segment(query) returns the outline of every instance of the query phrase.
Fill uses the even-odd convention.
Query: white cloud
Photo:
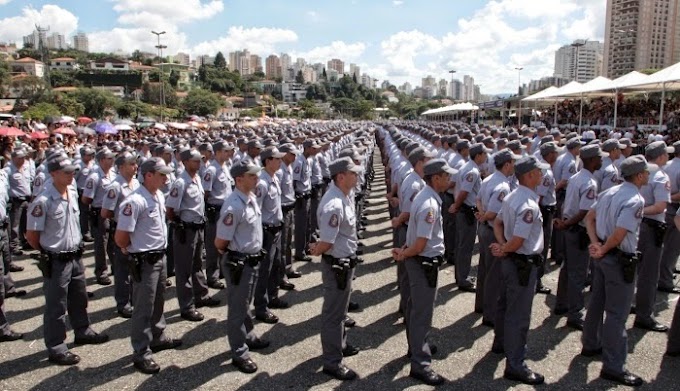
[[[405,3],[403,2],[405,1],[399,0],[393,0],[392,4],[396,6],[400,6]]]
[[[5,5],[12,1],[13,0],[0,0],[0,5]]]
[[[22,36],[31,34],[35,29],[35,25],[50,27],[50,33],[55,32],[68,36],[77,30],[78,22],[78,18],[71,12],[56,5],[45,5],[39,10],[32,7],[26,7],[22,8],[20,15],[17,16],[0,19],[0,41],[15,42],[22,44]]]
[[[325,64],[329,60],[335,58],[341,59],[346,63],[352,62],[358,60],[364,53],[367,47],[367,45],[361,42],[350,43],[346,43],[342,41],[335,41],[328,45],[316,47],[306,52],[292,52],[290,54],[293,59],[300,57],[306,59],[308,63],[315,63],[320,62]]]
[[[224,6],[223,1],[219,0],[206,1],[196,0],[110,0],[115,3],[113,9],[120,14],[117,21],[121,24],[130,25],[137,27],[157,27],[158,25],[173,24],[184,24],[200,20],[209,19],[216,15],[224,10]]]
[[[275,52],[275,45],[282,43],[296,42],[298,38],[297,34],[292,30],[272,28],[245,28],[241,26],[229,28],[227,35],[213,40],[199,43],[192,48],[185,49],[194,55],[201,55],[206,54],[213,55],[220,51],[226,56],[228,52],[238,50],[247,49],[251,52],[265,56]]]
[[[146,28],[120,28],[118,27],[111,30],[94,32],[88,33],[90,49],[93,52],[113,52],[130,53],[137,49],[148,52],[156,53],[157,37],[151,33],[150,29]],[[168,29],[165,34],[161,36],[161,44],[167,46],[163,54],[174,54],[181,50],[187,46],[187,38],[185,34],[180,32],[175,29]]]

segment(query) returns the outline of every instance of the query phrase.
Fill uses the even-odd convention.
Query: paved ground
[[[361,304],[363,312],[352,314],[359,325],[350,331],[349,341],[363,350],[359,355],[346,359],[346,363],[360,374],[361,380],[344,384],[321,373],[319,328],[320,324],[321,298],[319,262],[295,265],[305,276],[294,281],[298,290],[284,294],[283,298],[294,304],[290,309],[275,311],[281,320],[277,325],[256,324],[256,332],[273,342],[269,349],[252,354],[260,369],[255,375],[243,375],[230,364],[226,339],[226,306],[202,310],[207,319],[199,323],[186,322],[180,319],[174,287],[167,290],[165,307],[169,336],[182,338],[184,345],[177,351],[164,351],[154,356],[163,370],[156,376],[141,375],[132,366],[127,321],[116,316],[112,287],[94,285],[91,246],[86,254],[89,288],[97,295],[89,303],[89,313],[95,329],[110,335],[112,340],[104,345],[74,347],[73,351],[83,357],[80,365],[66,368],[48,364],[42,336],[43,299],[40,274],[33,260],[24,256],[19,262],[27,270],[13,274],[20,288],[28,290],[27,297],[7,299],[6,310],[15,331],[25,333],[25,340],[0,344],[0,390],[85,389],[117,390],[130,389],[155,390],[223,389],[230,390],[425,389],[431,388],[409,379],[404,327],[396,314],[398,302],[395,280],[396,269],[390,258],[391,236],[384,195],[383,172],[378,166],[367,215],[370,223],[367,233],[365,263],[359,266],[353,298]],[[496,390],[510,388],[529,389],[503,379],[504,358],[490,352],[494,331],[481,325],[481,317],[473,312],[474,295],[458,291],[453,283],[452,269],[448,266],[440,275],[440,286],[431,339],[439,348],[433,367],[450,380],[442,389]],[[555,297],[539,295],[534,301],[532,323],[528,339],[530,367],[544,374],[549,389],[611,389],[613,384],[598,379],[601,363],[580,356],[580,333],[565,328],[565,318],[549,315]],[[663,357],[667,335],[643,332],[632,328],[633,317],[629,317],[630,339],[628,367],[649,382],[642,389],[668,390],[677,389],[680,360]],[[669,324],[677,295],[658,294],[658,320]],[[558,272],[552,267],[543,281],[555,291]],[[215,292],[215,296],[225,302],[225,291]],[[72,341],[74,335],[69,331],[68,341]]]

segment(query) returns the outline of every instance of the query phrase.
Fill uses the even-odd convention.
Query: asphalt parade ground
[[[358,325],[349,331],[348,342],[360,348],[360,354],[344,359],[345,363],[359,374],[361,379],[343,383],[321,373],[320,315],[322,307],[319,258],[309,263],[296,263],[295,267],[304,275],[291,281],[297,286],[293,292],[282,291],[282,298],[293,305],[288,309],[272,311],[280,318],[279,324],[269,325],[256,321],[255,332],[271,342],[271,347],[251,354],[259,369],[253,376],[240,373],[231,363],[226,336],[226,290],[210,292],[223,303],[216,308],[200,308],[206,319],[198,324],[180,319],[174,286],[167,289],[165,309],[168,336],[183,339],[180,349],[155,353],[154,359],[162,368],[159,374],[151,376],[138,373],[132,365],[128,320],[117,316],[112,286],[99,286],[94,281],[92,244],[88,245],[84,258],[88,288],[95,296],[89,302],[88,310],[94,331],[108,333],[112,340],[102,345],[73,346],[73,333],[69,329],[67,340],[73,352],[81,356],[81,363],[71,367],[59,367],[48,362],[42,331],[44,300],[41,275],[34,260],[27,255],[20,257],[16,264],[26,267],[23,272],[12,273],[18,288],[29,291],[23,298],[7,298],[5,311],[14,331],[24,334],[24,340],[0,343],[0,390],[190,390],[194,389],[249,390],[420,390],[433,388],[410,378],[404,326],[397,312],[396,267],[391,258],[392,234],[385,195],[384,173],[377,151],[374,159],[376,172],[366,213],[369,223],[365,236],[365,263],[358,266],[352,299],[360,304],[362,312],[350,313]],[[474,313],[474,294],[460,291],[456,288],[452,266],[447,266],[439,274],[439,288],[430,339],[438,348],[432,368],[450,381],[438,389],[496,390],[532,388],[503,379],[504,357],[490,352],[494,330],[481,324],[481,315]],[[581,332],[566,328],[566,318],[551,315],[559,270],[551,263],[543,280],[553,294],[535,296],[531,326],[528,337],[528,365],[546,377],[546,385],[538,387],[551,390],[624,389],[599,378],[601,363],[596,359],[579,356]],[[664,357],[667,335],[633,328],[634,316],[628,320],[629,344],[628,369],[642,377],[646,383],[640,389],[677,390],[680,377],[680,358]],[[661,323],[670,324],[678,295],[659,293],[657,297],[657,317]],[[473,273],[478,262],[475,250]]]

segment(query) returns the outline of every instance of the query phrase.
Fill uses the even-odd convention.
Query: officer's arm
[[[28,242],[34,249],[38,251],[42,251],[42,249],[40,243],[40,233],[39,231],[27,230],[25,234],[25,237]]]
[[[402,251],[401,258],[404,259],[416,256],[423,252],[427,244],[428,240],[427,238],[418,237],[412,246],[408,247]]]
[[[605,253],[617,247],[621,243],[622,243],[626,236],[628,232],[628,230],[624,228],[620,227],[616,227],[612,235],[608,237],[602,248],[602,252]]]
[[[467,197],[469,193],[466,191],[461,190],[458,196],[455,200],[454,206],[453,207],[455,211],[458,211],[462,205],[464,201]]]
[[[556,184],[556,190],[560,190],[564,188],[566,188],[567,184],[568,184],[568,180],[566,179],[564,179],[560,181]]]
[[[667,205],[667,201],[660,201],[652,205],[648,206],[643,209],[643,215],[654,215],[662,213],[666,210]]]
[[[334,244],[326,242],[320,241],[319,241],[310,246],[310,255],[315,256],[321,255],[325,253],[330,250],[333,245]]]
[[[599,243],[600,241],[597,235],[596,230],[596,213],[594,209],[590,209],[587,213],[584,220],[589,238],[591,243]]]
[[[229,240],[220,239],[219,237],[216,237],[214,243],[215,246],[218,253],[223,254],[225,253],[227,249],[230,242]]]
[[[102,208],[100,214],[102,218],[107,219],[112,219],[114,216],[114,212],[110,210]]]
[[[676,229],[680,230],[680,215],[676,215],[674,218],[674,221]]]
[[[501,246],[501,251],[504,253],[513,253],[515,252],[522,246],[525,239],[517,236],[513,236],[510,241],[507,242]]]
[[[123,249],[127,248],[130,244],[131,243],[130,238],[130,233],[125,231],[117,230],[116,230],[114,238],[116,244],[119,248]],[[113,216],[113,212],[111,215]]]
[[[502,245],[506,242],[504,235],[504,225],[502,219],[497,216],[494,220],[493,227],[494,235],[495,237],[497,242]]]
[[[92,204],[93,200],[92,198],[87,197],[83,195],[81,198],[81,202],[86,205],[88,205]]]
[[[680,191],[671,195],[671,201],[676,203],[679,202],[680,202]]]
[[[579,211],[575,216],[570,219],[564,221],[564,225],[568,227],[574,225],[578,224],[580,221],[584,219],[588,211],[584,210],[579,210]]]
[[[166,206],[166,219],[169,221],[173,221],[175,217],[175,214],[174,209]]]

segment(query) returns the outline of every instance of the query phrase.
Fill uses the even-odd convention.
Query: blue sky
[[[163,38],[170,55],[180,51],[196,55],[246,48],[264,57],[272,53],[286,52],[313,62],[324,62],[335,57],[358,64],[362,72],[397,85],[407,81],[417,86],[426,75],[449,79],[448,69],[456,69],[458,75],[471,74],[481,86],[483,94],[515,91],[517,80],[514,66],[524,66],[522,80],[552,75],[555,49],[576,39],[602,39],[606,0],[498,0],[492,1],[396,0],[347,0],[343,1],[273,0],[248,1],[240,0],[0,0],[0,41],[21,42],[21,37],[31,32],[34,24],[49,25],[51,29],[70,36],[79,29],[89,34],[91,50],[130,52],[137,48],[152,51],[156,41],[150,30],[164,30],[168,32]]]

